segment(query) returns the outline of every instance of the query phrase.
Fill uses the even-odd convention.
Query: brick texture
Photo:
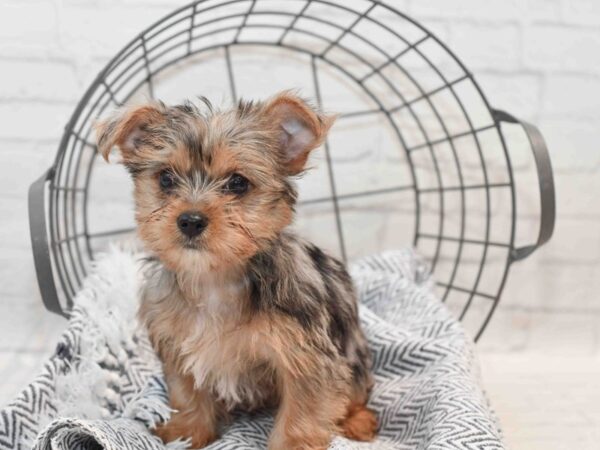
[[[438,34],[475,74],[492,105],[538,124],[546,138],[555,165],[558,202],[558,223],[552,244],[535,256],[513,268],[498,315],[481,347],[491,351],[568,351],[569,338],[585,352],[600,353],[600,309],[593,299],[598,297],[600,265],[600,173],[600,58],[600,3],[596,0],[459,0],[404,0],[397,6]],[[109,58],[142,29],[177,6],[187,3],[156,0],[42,0],[30,1],[6,0],[0,6],[0,61],[2,76],[0,89],[0,167],[4,168],[4,181],[0,194],[0,284],[4,302],[29,304],[37,297],[28,237],[26,201],[27,186],[51,163],[63,127],[80,96]],[[519,227],[535,235],[535,215],[522,211]],[[521,172],[534,168],[527,153],[514,155]],[[535,195],[522,194],[526,205],[535,203]],[[349,161],[345,167],[349,174],[358,174]],[[366,155],[384,162],[386,155]],[[380,227],[378,233],[388,233],[388,227]]]
[[[482,343],[483,348],[490,351],[539,352],[546,354],[598,354],[600,337],[597,275],[600,271],[600,203],[597,198],[600,163],[597,143],[600,137],[600,69],[597,58],[600,35],[600,3],[593,0],[534,0],[519,2],[479,2],[473,1],[445,2],[439,0],[415,1],[408,5],[414,16],[430,24],[433,31],[438,22],[450,24],[450,46],[474,71],[492,104],[539,125],[546,140],[553,160],[557,193],[557,224],[554,237],[550,244],[529,260],[515,265],[505,290],[499,311]],[[536,230],[536,221],[523,217],[518,225]]]

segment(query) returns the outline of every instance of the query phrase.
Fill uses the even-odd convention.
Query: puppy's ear
[[[99,153],[108,161],[110,152],[114,146],[118,147],[121,152],[124,162],[131,161],[143,145],[151,144],[152,135],[154,130],[165,121],[164,108],[159,104],[148,104],[148,105],[132,107],[116,111],[113,116],[103,121],[99,122],[95,125],[96,135],[96,140]]]
[[[269,100],[266,106],[266,111],[269,118],[278,128],[280,149],[283,153],[288,173],[294,175],[302,172],[311,151],[319,146],[324,140],[330,128],[335,120],[335,116],[326,116],[307,104],[303,99],[289,92],[284,92]]]

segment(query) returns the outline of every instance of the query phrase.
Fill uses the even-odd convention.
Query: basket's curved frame
[[[74,253],[78,260],[77,267],[73,267],[76,287],[68,277],[63,277],[63,269],[55,267],[65,263],[57,258],[54,224],[59,223],[58,208],[51,208],[61,194],[65,199],[76,190],[84,190],[84,232],[80,236],[76,231],[76,225],[73,221],[75,241],[79,237],[85,238],[85,250],[89,258],[94,258],[89,242],[91,237],[87,233],[87,192],[94,158],[90,159],[84,187],[59,187],[57,182],[60,178],[67,146],[72,139],[72,146],[78,145],[94,147],[87,140],[87,136],[77,135],[76,124],[89,101],[100,86],[104,87],[109,98],[101,108],[106,108],[110,101],[117,106],[116,93],[128,80],[123,81],[116,90],[106,82],[107,75],[113,70],[133,52],[141,48],[143,50],[144,66],[148,75],[145,81],[153,95],[152,77],[161,71],[174,64],[197,53],[191,51],[191,42],[203,36],[192,36],[192,30],[199,25],[194,23],[199,6],[205,2],[199,1],[180,8],[149,27],[134,39],[106,65],[83,96],[66,127],[54,164],[44,175],[31,186],[29,197],[30,225],[35,264],[43,300],[48,309],[63,315],[68,315],[68,310],[71,306],[71,297],[85,274],[85,268],[79,251],[73,253],[70,244],[67,248],[71,262],[75,262]],[[546,242],[551,237],[555,222],[554,190],[550,161],[547,149],[539,131],[532,125],[519,121],[509,114],[491,109],[482,91],[473,79],[474,85],[488,108],[493,113],[494,125],[502,141],[509,170],[510,184],[513,206],[513,221],[510,242],[510,254],[504,274],[499,287],[498,297],[502,291],[511,263],[525,258]],[[509,156],[501,129],[501,123],[520,123],[527,134],[534,155],[540,183],[541,209],[541,220],[538,241],[534,244],[519,248],[514,248],[515,220],[515,195]],[[186,10],[190,10],[190,15],[183,17],[177,21],[190,20],[188,51],[182,58],[172,60],[163,67],[151,73],[149,65],[147,42],[174,23],[169,24],[162,28],[157,27]],[[398,36],[409,45],[409,49],[418,50],[418,46],[427,39],[432,39],[454,58],[464,71],[466,77],[473,78],[457,57],[436,37],[417,23],[392,7],[378,0],[370,0],[372,4],[371,8],[359,15],[354,23],[365,17],[371,9],[378,5],[392,11],[419,28],[425,33],[425,37],[419,41],[411,43]],[[235,84],[233,78],[229,49],[230,45],[274,45],[261,42],[237,42],[242,28],[251,26],[246,24],[248,16],[252,13],[257,0],[253,0],[244,18],[242,25],[238,26],[235,39],[231,44],[216,46],[225,48],[232,94],[232,98],[236,98]],[[352,24],[320,54],[311,54],[317,96],[320,97],[316,66],[317,59],[331,63],[322,57],[334,46],[339,44],[340,38],[347,33],[353,34]],[[311,3],[329,4],[340,8],[344,7],[326,0],[308,0],[303,8],[284,32],[276,45],[298,51],[307,51],[283,44],[284,38]],[[329,164],[331,185],[341,251],[344,256],[343,232],[337,203],[339,199],[335,191],[335,184]],[[57,274],[62,289],[66,292],[67,304],[65,309],[60,303],[59,296],[53,274]],[[489,238],[489,184],[482,159],[482,165],[484,172],[486,193],[488,200],[486,212],[488,216],[486,235],[486,243]],[[468,301],[462,312],[461,317],[465,314],[470,305],[477,287],[482,269],[481,265]],[[419,235],[419,195],[414,195],[417,202],[417,222],[414,241],[415,245],[420,237],[428,238],[423,234]],[[496,297],[491,309],[476,335],[477,339],[485,328],[497,304]],[[364,78],[380,72],[387,64],[397,64],[398,55],[379,67],[371,66],[373,71]],[[442,217],[438,239],[436,254],[433,260],[433,265],[437,261],[443,226]],[[460,246],[454,269],[446,294],[451,287],[460,255]],[[368,92],[362,83],[365,79],[357,79],[347,72],[345,73]],[[71,168],[74,151],[70,151],[67,163],[67,172]],[[456,97],[452,86],[453,81],[447,80],[439,73],[452,93]],[[384,113],[390,120],[390,112],[380,104],[378,112]],[[452,136],[445,130],[446,135],[452,147],[455,159],[457,158],[452,142]],[[402,108],[406,107],[412,113],[411,103],[403,99]],[[414,185],[403,187],[416,189],[412,162],[410,166]],[[461,247],[464,240],[464,219],[460,238]],[[230,0],[217,6],[237,3],[241,0]],[[93,111],[104,96],[100,96],[89,112]],[[421,90],[422,96],[427,100],[431,94]],[[172,48],[168,47],[154,58],[169,52]],[[396,135],[403,142],[401,131],[396,128]],[[372,113],[373,111],[358,111],[355,115]],[[431,148],[434,143],[427,137],[427,145]],[[472,134],[478,132],[469,121]],[[465,187],[461,181],[461,193],[464,197]],[[457,98],[467,119],[468,117],[459,98]],[[436,167],[438,182],[440,179],[439,168]],[[329,150],[326,145],[326,154],[329,163]],[[171,37],[155,46],[164,45]],[[456,160],[457,168],[460,175],[460,164]],[[122,70],[121,76],[127,72],[127,68]],[[62,210],[66,220],[65,205]],[[461,207],[464,216],[464,200]],[[127,230],[115,230],[115,234]],[[338,66],[337,69],[343,72],[344,68]],[[208,46],[201,51],[210,50]],[[402,98],[401,94],[396,90],[397,95]],[[84,153],[79,151],[78,158]],[[46,201],[47,191],[50,198]],[[74,201],[70,205],[74,209]],[[488,251],[486,245],[483,252]],[[480,154],[481,149],[477,141]],[[90,119],[86,117],[83,122]]]

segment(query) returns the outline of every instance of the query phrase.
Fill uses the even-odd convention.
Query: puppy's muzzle
[[[201,234],[208,224],[208,221],[206,217],[200,213],[196,211],[191,211],[189,212],[185,212],[178,217],[177,222],[178,227],[181,232],[185,235],[191,239]]]

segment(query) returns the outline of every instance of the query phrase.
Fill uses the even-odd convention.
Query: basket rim
[[[188,9],[192,9],[192,14],[196,14],[196,6],[212,0],[195,0],[174,10],[155,21],[140,32],[122,47],[102,68],[88,87],[78,102],[64,129],[52,167],[56,169],[69,141],[78,118],[97,88],[101,85],[108,71],[112,68],[113,64],[141,39],[165,21]],[[381,6],[403,18],[424,32],[447,52],[465,73],[470,75],[471,80],[489,112],[495,111],[472,73],[467,68],[460,58],[434,33],[414,19],[382,0],[366,0],[375,5]],[[340,8],[350,12],[357,13],[343,4],[343,0],[293,0],[293,1],[310,3],[315,2]],[[251,0],[229,0],[216,6],[223,6]],[[509,162],[511,160],[502,137],[505,156]],[[502,133],[498,121],[494,119],[495,124],[501,137]],[[266,43],[267,47],[274,45]],[[513,182],[511,173],[511,184]]]

